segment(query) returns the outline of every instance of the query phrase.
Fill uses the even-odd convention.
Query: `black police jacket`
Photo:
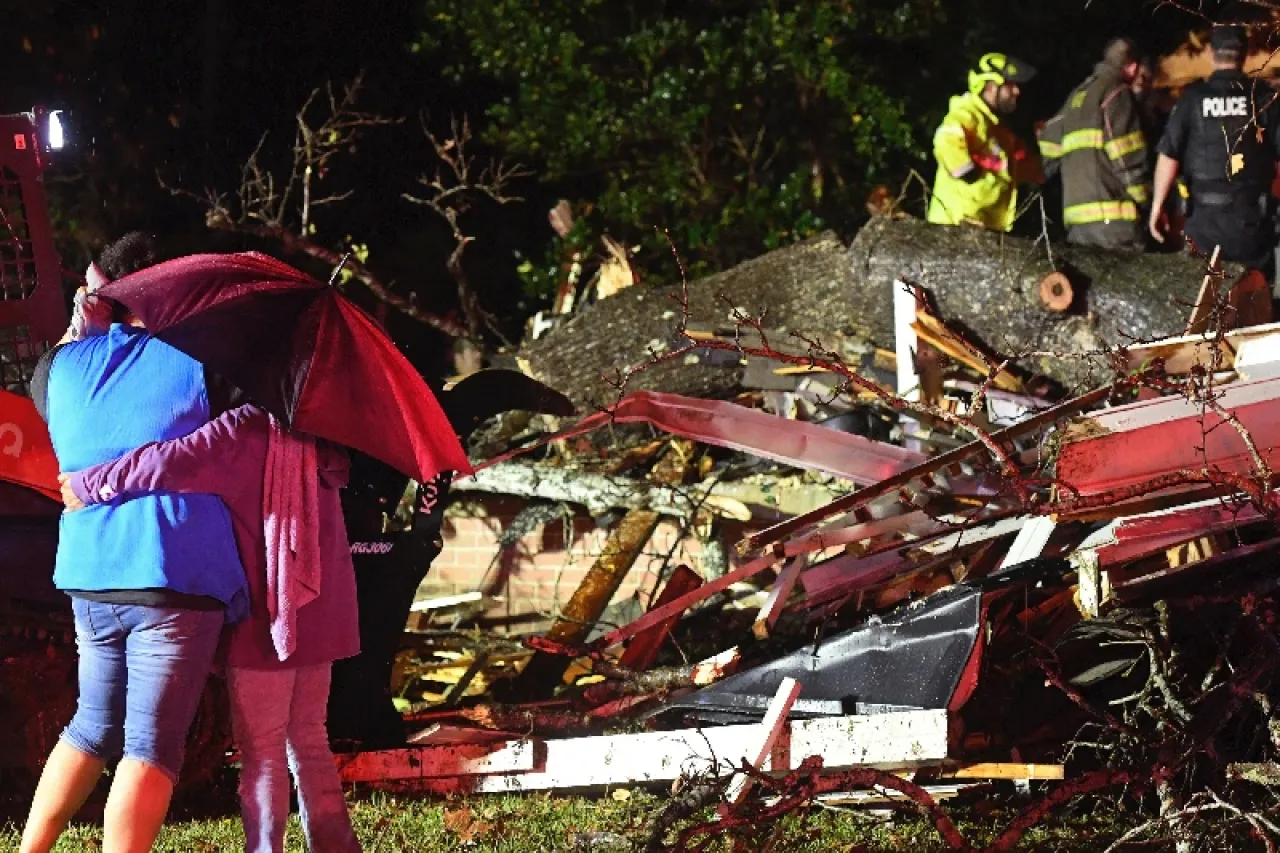
[[[1266,84],[1239,71],[1216,71],[1212,76],[1189,86],[1175,105],[1158,148],[1160,153],[1179,161],[1181,173],[1188,181],[1193,203],[1212,200],[1221,205],[1227,195],[1243,203],[1250,203],[1269,192],[1280,155],[1280,107],[1276,93]]]

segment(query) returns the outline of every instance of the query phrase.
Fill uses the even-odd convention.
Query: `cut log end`
[[[1057,270],[1048,274],[1040,281],[1039,288],[1040,299],[1045,308],[1051,311],[1060,312],[1067,310],[1073,302],[1074,294],[1070,281],[1064,274]]]

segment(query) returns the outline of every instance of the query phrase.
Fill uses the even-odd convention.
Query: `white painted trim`
[[[443,779],[425,779],[422,786],[439,792],[496,793],[542,790],[583,790],[653,782],[668,783],[680,777],[710,772],[727,773],[742,763],[766,735],[762,723],[545,741],[545,758],[534,771]],[[827,770],[864,766],[895,769],[943,763],[947,758],[948,717],[946,710],[925,710],[792,721],[779,738],[763,770],[782,774],[795,768],[808,756],[821,755]]]
[[[1037,516],[1029,521],[1023,526],[997,569],[999,571],[1039,557],[1056,527],[1056,522],[1048,516]]]

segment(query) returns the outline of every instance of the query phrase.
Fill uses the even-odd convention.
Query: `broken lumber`
[[[1195,300],[1190,318],[1183,332],[1184,335],[1203,333],[1207,331],[1210,319],[1218,304],[1219,295],[1218,290],[1218,263],[1220,255],[1220,246],[1215,246],[1210,257],[1207,270]]]
[[[746,763],[754,770],[761,770],[766,760],[772,752],[778,739],[786,725],[788,713],[798,697],[802,688],[800,682],[793,678],[788,677],[783,679],[768,707],[760,726],[763,732],[763,738],[746,759]],[[735,807],[745,800],[754,780],[750,775],[740,772],[734,776],[724,795],[725,800],[730,808]]]
[[[1185,374],[1198,366],[1209,371],[1232,370],[1245,350],[1252,342],[1280,337],[1280,323],[1269,323],[1237,329],[1222,334],[1214,333],[1199,333],[1172,337],[1125,347],[1126,369],[1136,370],[1156,358],[1163,359],[1165,371],[1171,374]],[[1244,363],[1257,363],[1258,355]]]
[[[809,513],[786,520],[745,538],[738,546],[739,552],[745,554],[780,541],[797,532],[837,514],[850,512],[869,505],[877,498],[891,494],[916,480],[987,451],[986,445],[976,440],[962,446],[938,455],[914,468],[888,478],[876,484],[837,499]],[[1031,433],[1067,415],[1090,407],[1104,401],[1121,387],[1127,387],[1129,383],[1117,383],[1110,386],[1101,387],[1039,413],[990,435],[994,441],[1005,444],[1018,437]]]
[[[1013,543],[999,565],[997,571],[1002,571],[1011,567],[1040,556],[1053,533],[1056,527],[1056,522],[1046,516],[1038,516],[1029,520],[1019,531]]]
[[[607,704],[618,702],[620,696],[636,701],[669,694],[678,689],[708,686],[734,673],[741,659],[740,649],[736,646],[696,664],[643,670],[626,669],[604,657],[593,659],[592,674],[605,676],[608,680],[588,685],[581,696],[584,703],[593,707],[589,713],[597,716],[607,712],[602,707]]]
[[[787,561],[771,587],[765,603],[761,608],[752,628],[754,636],[758,639],[763,640],[768,638],[781,615],[795,585],[807,563],[804,556],[796,556]]]
[[[939,778],[974,779],[1052,780],[1061,780],[1065,778],[1064,765],[1058,764],[992,763],[975,763],[947,769],[938,774]]]
[[[470,744],[426,746],[335,755],[343,783],[424,779],[464,775],[468,776],[529,771],[535,768],[536,741],[518,740],[486,744]]]

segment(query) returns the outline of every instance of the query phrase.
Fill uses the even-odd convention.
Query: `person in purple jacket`
[[[359,851],[326,732],[325,720],[332,662],[359,653],[355,580],[338,492],[346,483],[350,463],[344,450],[287,432],[261,408],[247,405],[229,411],[183,438],[146,444],[116,459],[61,476],[63,497],[68,510],[153,492],[202,493],[220,496],[228,509],[249,586],[249,617],[225,631],[219,658],[225,662],[234,734],[243,760],[239,793],[248,853],[282,852],[289,807],[289,774],[296,782],[303,826],[310,849],[322,853]]]

